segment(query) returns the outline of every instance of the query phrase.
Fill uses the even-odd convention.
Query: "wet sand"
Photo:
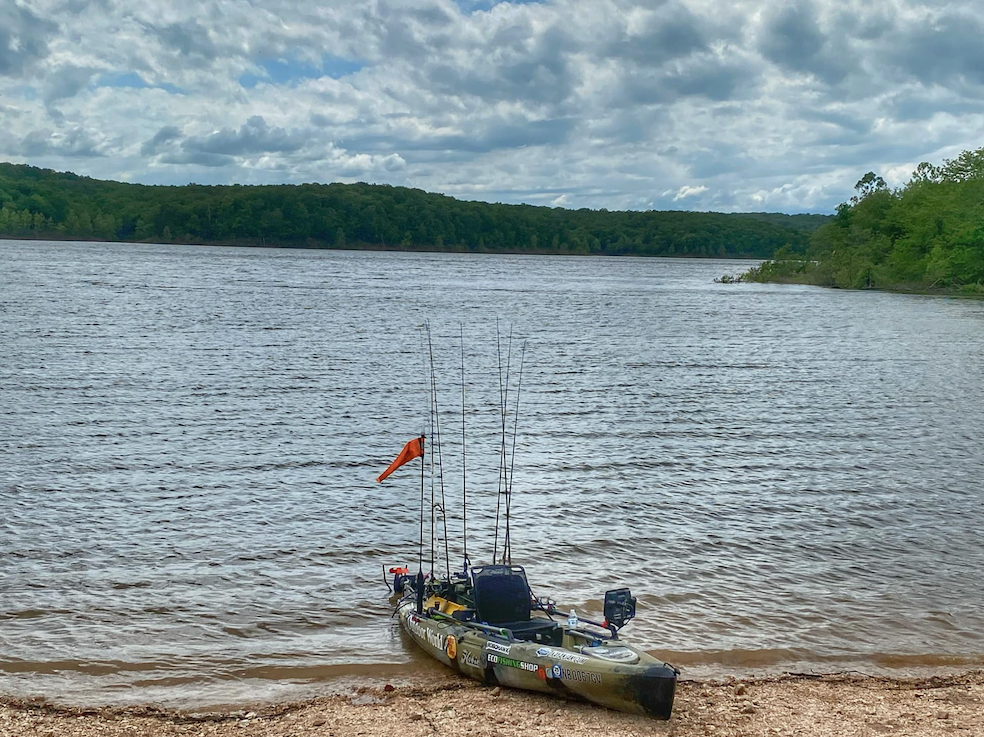
[[[729,736],[817,735],[984,736],[984,670],[927,679],[889,679],[847,674],[781,677],[720,682],[681,682],[672,719],[668,723],[622,714],[585,704],[504,689],[490,689],[462,680],[427,686],[377,684],[355,688],[349,693],[289,704],[258,706],[253,710],[201,713],[162,710],[154,707],[87,708],[52,705],[43,700],[0,699],[0,734],[4,737],[130,737],[134,735],[190,735],[196,737],[306,737],[313,735],[343,737],[422,737],[436,734],[467,737],[508,737],[534,734],[546,737],[579,737],[583,735],[712,735]]]

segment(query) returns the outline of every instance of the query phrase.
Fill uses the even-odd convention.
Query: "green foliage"
[[[829,218],[817,215],[787,215],[764,213],[729,214],[684,212],[612,212],[470,202],[408,188],[362,184],[250,186],[148,186],[102,181],[25,166],[0,163],[0,235],[19,237],[64,237],[121,240],[349,248],[372,247],[424,250],[629,255],[719,256],[768,258],[787,243],[792,252],[805,253],[810,233]]]
[[[984,148],[964,153],[938,167],[925,162],[919,164],[908,183],[895,191],[887,189],[883,180],[870,171],[855,185],[858,193],[849,203],[839,206],[835,218],[817,229],[812,235],[805,255],[777,252],[776,257],[742,276],[747,281],[788,281],[846,288],[874,288],[904,290],[938,290],[984,293]]]

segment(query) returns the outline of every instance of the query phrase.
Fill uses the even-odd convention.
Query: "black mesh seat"
[[[519,566],[490,565],[479,568],[473,568],[474,592],[475,604],[478,614],[478,620],[490,624],[501,625],[506,623],[525,622],[530,621],[531,605],[531,596],[524,570]]]
[[[524,569],[520,566],[490,565],[473,568],[474,594],[477,621],[509,629],[518,639],[548,642],[553,640],[552,631],[557,628],[556,622],[541,618],[531,618],[531,594]]]

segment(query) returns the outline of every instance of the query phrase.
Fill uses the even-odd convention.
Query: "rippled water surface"
[[[984,302],[768,285],[717,285],[712,278],[744,268],[739,262],[343,252],[6,241],[0,252],[0,693],[38,693],[75,701],[225,702],[290,695],[364,673],[396,675],[437,668],[402,638],[392,618],[380,567],[417,562],[419,476],[407,467],[380,486],[373,479],[422,426],[426,412],[420,323],[433,322],[452,559],[460,561],[460,327],[465,335],[469,549],[476,562],[491,555],[499,439],[496,321],[514,332],[511,381],[517,383],[521,339],[527,339],[515,466],[514,549],[538,594],[596,613],[605,588],[629,584],[639,599],[639,616],[624,633],[699,677],[760,669],[905,671],[984,665],[984,451]]]

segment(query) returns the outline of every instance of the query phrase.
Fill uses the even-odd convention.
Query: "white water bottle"
[[[574,608],[571,608],[567,623],[568,624],[568,628],[573,629],[577,627],[579,622]]]

